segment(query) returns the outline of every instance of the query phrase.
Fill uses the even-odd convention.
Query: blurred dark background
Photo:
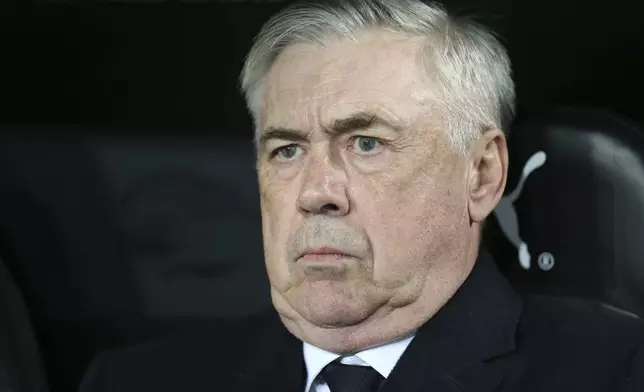
[[[102,350],[146,340],[221,318],[255,315],[271,307],[264,269],[251,137],[251,122],[238,89],[238,75],[245,55],[264,20],[290,1],[194,0],[45,0],[0,3],[0,256],[24,297],[36,339],[24,336],[25,326],[16,322],[14,332],[40,347],[51,391],[74,391],[92,358]],[[446,0],[452,12],[471,15],[494,28],[508,47],[513,62],[521,111],[561,104],[613,112],[644,123],[644,29],[637,1],[621,0],[593,4],[580,0],[514,1],[510,0]],[[36,362],[18,359],[9,372],[31,367]],[[22,373],[23,380],[35,379],[32,373]],[[12,335],[7,341],[20,346]]]
[[[254,35],[269,15],[290,1],[268,0],[184,0],[180,1],[162,0],[42,0],[37,3],[22,2],[19,6],[5,5],[1,14],[0,93],[4,99],[0,119],[4,123],[72,124],[99,126],[134,126],[155,129],[160,127],[207,130],[246,137],[250,135],[250,123],[237,90],[237,77],[242,61]],[[521,105],[564,103],[608,108],[641,119],[644,99],[644,30],[637,2],[621,0],[596,5],[580,0],[513,1],[509,0],[459,1],[447,0],[447,7],[457,12],[474,15],[497,30],[507,45],[514,63]]]

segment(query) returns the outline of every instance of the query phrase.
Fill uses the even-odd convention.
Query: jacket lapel
[[[517,365],[516,361],[505,360],[515,349],[515,335],[522,308],[522,302],[519,297],[497,270],[491,258],[485,251],[481,249],[481,254],[467,280],[445,306],[421,328],[385,383],[381,392],[418,392],[422,391],[441,392],[453,391],[474,392],[492,392],[503,384],[505,374]]]

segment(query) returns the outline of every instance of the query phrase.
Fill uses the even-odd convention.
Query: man
[[[496,270],[490,257],[480,246],[480,227],[502,197],[509,161],[503,129],[513,114],[514,90],[506,51],[487,30],[465,20],[453,19],[438,6],[415,0],[344,0],[319,4],[301,3],[284,10],[265,25],[246,61],[241,82],[257,131],[257,158],[266,264],[278,317],[219,329],[211,332],[106,354],[91,367],[81,391],[266,391],[331,392],[356,391],[408,392],[421,391],[644,391],[644,331],[638,322],[578,313],[517,295]]]

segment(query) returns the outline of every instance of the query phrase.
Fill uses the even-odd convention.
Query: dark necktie
[[[332,362],[324,368],[321,374],[322,379],[326,382],[331,392],[376,392],[384,379],[376,370],[369,366],[344,365],[338,362]]]

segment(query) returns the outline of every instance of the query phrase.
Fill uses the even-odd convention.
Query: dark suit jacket
[[[550,392],[569,391],[644,392],[644,327],[639,321],[623,316],[576,311],[553,301],[523,298],[516,294],[498,271],[488,255],[483,252],[473,271],[454,297],[427,323],[421,328],[385,383],[381,392],[441,392],[452,391],[485,392]],[[81,387],[81,392],[142,392],[192,392],[203,391],[258,392],[262,391],[303,392],[306,376],[301,343],[285,330],[276,316],[265,319],[214,329],[208,332],[103,354],[91,367]]]

